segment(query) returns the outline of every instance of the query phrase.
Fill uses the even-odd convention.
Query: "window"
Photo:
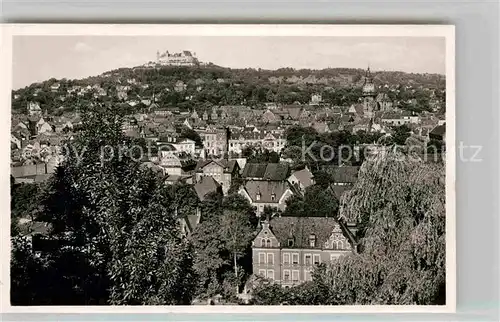
[[[311,265],[312,263],[312,258],[311,254],[306,254],[304,257],[305,266],[306,265]]]
[[[313,234],[312,233],[309,237],[309,241],[310,247],[314,247],[312,248],[316,247],[316,236]]]
[[[288,253],[284,253],[283,256],[283,263],[286,264],[290,264],[290,254]]]
[[[344,249],[344,245],[343,241],[338,241],[338,249],[344,250],[342,249]]]
[[[274,264],[274,254],[272,253],[268,253],[267,256],[267,263],[270,264]]]
[[[256,198],[257,201],[260,201],[261,197],[261,194],[259,193],[257,193]]]
[[[266,240],[267,239],[263,238],[261,240],[261,247],[265,247],[266,245]]]
[[[320,264],[320,255],[318,254],[314,254],[314,265],[316,265]]]
[[[274,270],[268,270],[267,273],[267,278],[273,280],[274,280]]]
[[[290,279],[290,270],[284,270],[283,273],[283,280],[285,281],[289,281]]]
[[[304,280],[307,281],[312,281],[312,275],[310,270],[309,269],[305,269],[304,272]]]
[[[272,240],[268,239],[266,241],[266,247],[271,247],[271,241]]]
[[[292,273],[292,281],[299,281],[299,271],[297,270],[293,270]]]
[[[266,276],[266,270],[262,269],[259,270],[259,275],[265,278]]]
[[[275,201],[276,195],[273,193],[271,196],[271,200],[274,201]]]
[[[288,243],[288,247],[293,247],[294,243],[294,242],[293,238],[288,238],[287,243]]]
[[[259,253],[259,263],[264,264],[266,260],[266,254],[264,253]]]
[[[299,264],[299,254],[295,253],[293,254],[292,255],[292,264],[296,265]]]

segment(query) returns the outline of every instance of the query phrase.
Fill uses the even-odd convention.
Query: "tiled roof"
[[[223,167],[225,173],[232,173],[234,170],[238,165],[236,160],[224,160],[226,159],[220,160],[212,160],[208,159],[206,160],[199,160],[196,166],[195,170],[198,171],[202,171],[203,168],[209,164],[213,162]]]
[[[434,128],[429,134],[434,135],[438,135],[442,136],[446,131],[446,126],[444,123],[443,125],[439,125]]]
[[[242,176],[245,178],[263,178],[267,168],[267,164],[261,163],[247,163],[244,168],[243,171]]]
[[[286,110],[292,119],[298,119],[301,113],[302,107],[300,106],[292,106],[294,105],[285,107]]]
[[[269,203],[278,203],[280,199],[289,187],[288,182],[284,181],[264,181],[250,180],[252,181],[247,181],[243,187],[250,197],[254,202]],[[260,194],[260,200],[258,200],[257,195]],[[274,194],[274,200],[273,196]]]
[[[307,187],[313,184],[313,176],[309,169],[305,168],[304,169],[297,171],[293,172],[292,175],[294,175],[304,187]]]
[[[200,201],[203,201],[206,195],[210,194],[208,193],[216,192],[221,188],[220,184],[215,181],[212,177],[201,177],[200,181],[194,185],[194,188],[197,194]]]
[[[288,164],[284,163],[247,163],[244,168],[242,176],[245,178],[258,178],[264,180],[282,181],[287,179],[289,175],[289,168]]]
[[[364,107],[360,104],[356,104],[354,107],[355,110],[358,115],[360,115],[364,114]]]
[[[316,239],[315,248],[321,248],[331,235],[336,225],[336,222],[334,218],[313,217],[275,217],[270,220],[270,228],[283,247],[288,247],[288,239],[293,237],[294,243],[293,248],[311,248],[309,242],[310,235],[314,234]]]

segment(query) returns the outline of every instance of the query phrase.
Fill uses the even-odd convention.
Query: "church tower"
[[[372,118],[373,116],[376,104],[375,99],[375,86],[373,82],[373,78],[370,71],[370,69],[368,66],[365,76],[364,84],[362,89],[363,95],[363,109],[365,117]]]

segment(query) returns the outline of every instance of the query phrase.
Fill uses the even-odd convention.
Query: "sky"
[[[143,36],[14,36],[13,41],[13,90],[52,78],[78,79],[97,75],[116,68],[137,66],[156,59],[156,51],[179,52],[183,50],[194,52],[200,61],[233,68],[251,68],[276,69],[284,67],[317,69],[341,67],[348,68],[365,68],[369,65],[372,71],[385,70],[419,73],[434,73],[445,74],[445,38],[437,37],[264,37],[247,36],[243,37]]]

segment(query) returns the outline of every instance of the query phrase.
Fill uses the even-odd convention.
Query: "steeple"
[[[372,77],[369,65],[365,73],[365,78],[363,88],[363,95],[368,96],[373,96],[375,93],[375,87],[373,81],[373,77]]]
[[[363,95],[363,105],[364,117],[370,118],[370,119],[374,116],[374,112],[376,103],[374,102],[375,96],[375,86],[373,82],[373,78],[370,69],[369,64],[365,74],[365,79],[364,84],[362,89]]]
[[[372,77],[369,64],[368,63],[367,71],[366,69],[365,76],[365,84],[370,83],[374,82],[373,81],[373,77]]]

